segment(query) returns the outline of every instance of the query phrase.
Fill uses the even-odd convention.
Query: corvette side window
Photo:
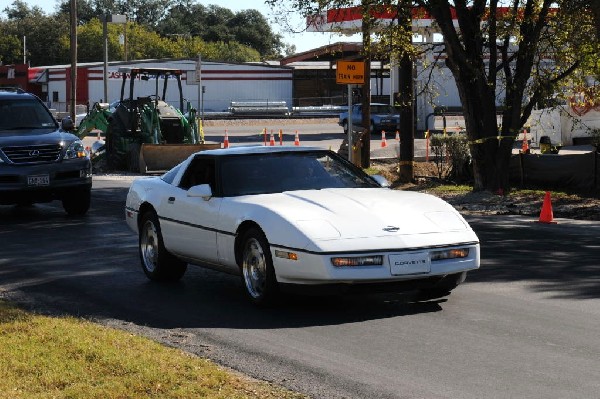
[[[216,180],[215,173],[215,164],[213,159],[195,159],[191,163],[183,177],[179,186],[181,188],[186,190],[193,186],[204,184],[209,184],[213,192],[216,189],[215,184]]]

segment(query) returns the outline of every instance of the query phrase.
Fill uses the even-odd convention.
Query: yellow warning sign
[[[336,80],[336,84],[365,84],[365,66],[364,62],[337,61]]]

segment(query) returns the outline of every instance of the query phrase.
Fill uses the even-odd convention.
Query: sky
[[[207,6],[212,4],[229,9],[235,12],[247,9],[257,9],[270,22],[272,31],[281,34],[284,42],[288,44],[292,44],[296,46],[296,52],[303,52],[329,44],[338,42],[357,41],[361,40],[359,35],[347,36],[331,33],[293,33],[289,31],[277,21],[277,16],[269,6],[264,4],[263,0],[197,0],[197,3]],[[24,0],[30,7],[37,6],[43,9],[45,13],[50,14],[54,12],[57,4],[56,0]],[[292,24],[295,31],[300,31],[304,26],[304,20],[300,15],[290,15],[291,26]],[[2,10],[11,5],[14,0],[0,0],[0,13],[4,16]]]

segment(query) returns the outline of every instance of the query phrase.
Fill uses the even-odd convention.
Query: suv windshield
[[[42,104],[33,99],[27,99],[19,100],[11,99],[9,100],[0,100],[0,135],[4,131],[10,130],[29,129],[35,129],[56,128],[56,123],[52,117],[46,110]]]

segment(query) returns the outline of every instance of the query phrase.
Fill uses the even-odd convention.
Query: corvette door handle
[[[171,204],[175,202],[175,197],[169,197],[168,199],[168,203]]]

